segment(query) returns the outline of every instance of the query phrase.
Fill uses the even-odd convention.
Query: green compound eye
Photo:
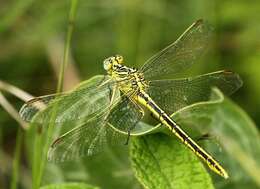
[[[123,62],[123,57],[120,55],[116,55],[115,58],[119,64],[122,64]]]
[[[113,60],[112,62],[111,58],[108,58],[103,61],[103,66],[106,71],[110,70],[112,68],[112,64]]]

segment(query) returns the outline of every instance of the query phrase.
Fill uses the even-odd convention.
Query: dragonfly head
[[[114,65],[121,64],[123,63],[123,57],[120,55],[114,55],[116,56],[112,56],[104,60],[103,63],[104,68],[109,74],[113,69]]]

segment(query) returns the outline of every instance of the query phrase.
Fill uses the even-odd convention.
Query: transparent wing
[[[148,91],[149,94],[160,107],[169,114],[171,114],[176,111],[188,105],[198,102],[205,101],[209,100],[211,94],[211,90],[214,86],[219,88],[224,94],[228,95],[232,93],[238,89],[242,84],[242,82],[238,75],[229,71],[219,71],[215,72],[190,78],[171,80],[165,80],[151,81]]]
[[[202,54],[206,47],[210,37],[211,32],[210,31],[210,27],[201,20],[198,20],[189,27],[175,42],[171,44],[167,47],[147,60],[141,69],[141,71],[144,75],[147,80],[152,80],[158,78],[164,78],[168,76],[172,76],[177,73],[179,73],[193,64],[198,57]]]
[[[102,151],[105,147],[113,145],[123,145],[128,137],[126,136],[116,130],[125,131],[132,126],[141,119],[140,113],[136,106],[126,96],[116,104],[112,109],[108,108],[104,110],[99,114],[91,119],[56,139],[51,146],[48,155],[48,160],[56,162],[67,161],[81,157],[86,156],[92,155]]]
[[[102,150],[107,144],[107,139],[112,136],[113,140],[117,140],[118,133],[117,133],[109,127],[106,127],[105,116],[106,118],[105,112],[96,117],[71,130],[58,138],[54,141],[49,150],[48,155],[48,160],[55,162],[60,162],[67,161],[79,158],[88,155],[92,155]]]
[[[31,100],[24,105],[19,112],[22,118],[27,121],[31,121],[33,120],[38,123],[49,122],[60,123],[69,122],[73,122],[76,120],[83,119],[92,115],[99,111],[104,109],[108,104],[110,100],[112,90],[115,85],[115,83],[111,81],[105,82],[108,80],[103,77],[96,77],[90,81],[80,85],[80,86],[71,92],[63,94],[57,94],[39,97]],[[55,110],[55,119],[50,119],[54,112]],[[103,81],[105,83],[102,86]]]
[[[120,102],[113,108],[108,117],[108,121],[114,128],[124,132],[127,132],[133,130],[134,128],[143,117],[144,113],[140,106],[135,103],[134,100],[131,100],[131,95],[130,97],[124,96],[121,102]]]

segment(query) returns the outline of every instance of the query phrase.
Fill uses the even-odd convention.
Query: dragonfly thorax
[[[148,84],[147,83],[144,78],[142,73],[138,72],[137,69],[128,67],[123,65],[123,57],[119,55],[115,55],[108,58],[104,60],[104,68],[111,77],[116,81],[118,81],[119,87],[120,90],[126,93],[130,92],[128,91],[144,90],[146,89]]]

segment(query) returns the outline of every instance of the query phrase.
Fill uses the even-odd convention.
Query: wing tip
[[[194,22],[192,26],[195,27],[201,28],[201,31],[205,31],[203,32],[207,31],[207,32],[203,34],[207,34],[208,37],[206,38],[211,39],[212,35],[213,30],[214,32],[214,27],[206,20],[202,19],[198,19],[198,20]]]
[[[19,114],[23,121],[27,122],[31,122],[32,119],[31,116],[28,116],[28,111],[27,113],[28,109],[28,104],[26,103],[24,104],[23,104],[18,113],[19,113]]]
[[[36,97],[34,98],[33,98],[29,100],[23,104],[19,111],[19,114],[22,119],[27,122],[31,122],[34,116],[40,111],[44,110],[46,108],[46,104],[45,106],[44,102],[39,102],[40,98]]]
[[[195,25],[199,25],[203,23],[205,21],[201,18],[199,19],[195,22]]]
[[[229,96],[230,95],[231,95],[237,91],[237,90],[243,86],[243,81],[238,73],[234,72],[230,70],[223,70],[219,72],[225,77],[225,81],[230,84],[230,90],[225,92],[225,94]]]
[[[197,27],[203,25],[204,25],[205,22],[204,19],[199,19],[195,21],[192,25],[193,27]]]
[[[243,81],[239,74],[230,70],[223,70],[223,73],[226,75],[231,75],[232,76],[237,80],[236,87],[239,88],[243,85]]]
[[[50,162],[56,163],[60,162],[64,162],[63,161],[56,158],[54,154],[55,154],[55,150],[56,144],[58,144],[60,140],[60,136],[59,138],[55,139],[50,146],[48,151],[47,154],[47,160]]]
[[[57,138],[52,142],[52,143],[50,147],[50,149],[53,148],[55,148],[57,144],[58,145],[60,143],[63,137],[62,136]]]

